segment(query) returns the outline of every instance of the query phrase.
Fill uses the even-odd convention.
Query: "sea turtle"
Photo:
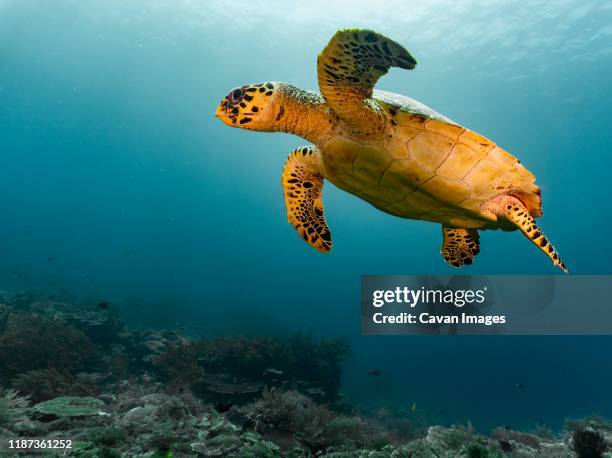
[[[443,239],[441,252],[446,262],[456,267],[471,263],[479,250],[479,229],[520,230],[561,269],[568,272],[557,252],[536,224],[534,218],[541,216],[541,194],[534,177],[517,159],[490,140],[454,122],[417,101],[404,96],[373,89],[376,81],[392,67],[413,69],[417,62],[401,45],[371,30],[345,29],[337,32],[319,56],[317,66],[320,95],[282,82],[251,84],[233,89],[219,104],[215,114],[227,125],[249,130],[287,132],[302,137],[314,145],[296,148],[287,159],[282,175],[282,185],[289,221],[305,241],[321,252],[329,252],[332,246],[331,234],[325,220],[321,194],[325,178],[342,189],[363,199],[382,211],[399,217],[441,223]]]

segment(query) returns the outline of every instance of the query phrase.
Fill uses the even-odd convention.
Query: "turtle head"
[[[232,127],[238,127],[250,130],[267,131],[276,130],[274,124],[278,120],[278,116],[281,106],[279,96],[281,83],[273,82],[247,85],[232,89],[221,101],[216,110],[216,116],[226,124]]]

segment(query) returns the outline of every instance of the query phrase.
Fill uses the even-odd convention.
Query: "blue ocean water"
[[[420,63],[412,73],[394,68],[377,87],[411,96],[493,140],[518,157],[536,175],[543,192],[545,216],[539,221],[574,274],[612,274],[612,251],[608,240],[612,217],[609,200],[611,75],[612,71],[612,7],[609,2],[559,1],[495,2],[309,2],[296,7],[280,1],[247,2],[144,0],[0,1],[0,289],[33,291],[85,299],[103,298],[121,303],[125,317],[141,326],[198,325],[205,334],[273,334],[306,329],[322,336],[350,336],[354,353],[345,370],[345,398],[374,406],[412,406],[436,422],[470,421],[482,431],[501,424],[527,429],[537,420],[558,428],[565,417],[598,413],[612,417],[612,339],[601,337],[419,337],[361,337],[359,327],[359,284],[361,274],[454,274],[439,255],[440,229],[431,223],[396,219],[331,186],[326,186],[324,200],[335,243],[333,254],[321,255],[300,241],[286,221],[279,176],[287,154],[305,141],[286,134],[263,134],[230,129],[214,118],[215,106],[233,86],[276,79],[316,90],[316,56],[339,27],[372,28],[405,45]],[[474,265],[462,270],[467,274],[557,274],[551,263],[518,233],[485,232],[481,238],[482,250]],[[367,375],[374,366],[384,373],[379,378]]]

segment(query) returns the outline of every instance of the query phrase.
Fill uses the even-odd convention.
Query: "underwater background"
[[[394,218],[327,184],[324,193],[325,212],[335,241],[332,254],[323,256],[298,239],[286,219],[279,178],[288,153],[306,141],[286,134],[264,134],[231,129],[214,118],[215,106],[233,86],[276,79],[316,91],[316,57],[337,29],[347,27],[371,28],[405,45],[419,62],[414,72],[392,69],[376,87],[412,97],[489,138],[518,157],[536,176],[543,193],[544,217],[539,220],[573,274],[612,274],[610,179],[612,132],[610,125],[612,54],[612,3],[573,0],[512,2],[387,1],[311,2],[293,5],[279,1],[112,0],[0,1],[0,290],[32,292],[77,301],[108,301],[117,305],[126,322],[141,328],[182,328],[194,336],[281,335],[301,330],[322,337],[347,336],[353,353],[345,364],[341,390],[346,401],[374,407],[413,406],[436,425],[470,421],[480,431],[503,425],[527,429],[537,422],[558,430],[565,418],[597,414],[612,418],[612,338],[600,337],[360,337],[359,288],[361,274],[455,274],[439,255],[441,232],[436,224]],[[518,233],[486,232],[481,235],[481,252],[474,265],[461,269],[464,274],[557,274],[553,265]]]

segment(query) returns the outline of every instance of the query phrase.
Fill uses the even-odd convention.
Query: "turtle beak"
[[[221,115],[224,114],[225,111],[227,106],[227,100],[224,98],[221,102],[217,107],[215,114],[215,117],[220,118],[221,118]]]
[[[214,115],[223,122],[228,125],[232,125],[233,123],[230,117],[231,111],[231,107],[228,106],[228,101],[225,97],[219,104]]]

